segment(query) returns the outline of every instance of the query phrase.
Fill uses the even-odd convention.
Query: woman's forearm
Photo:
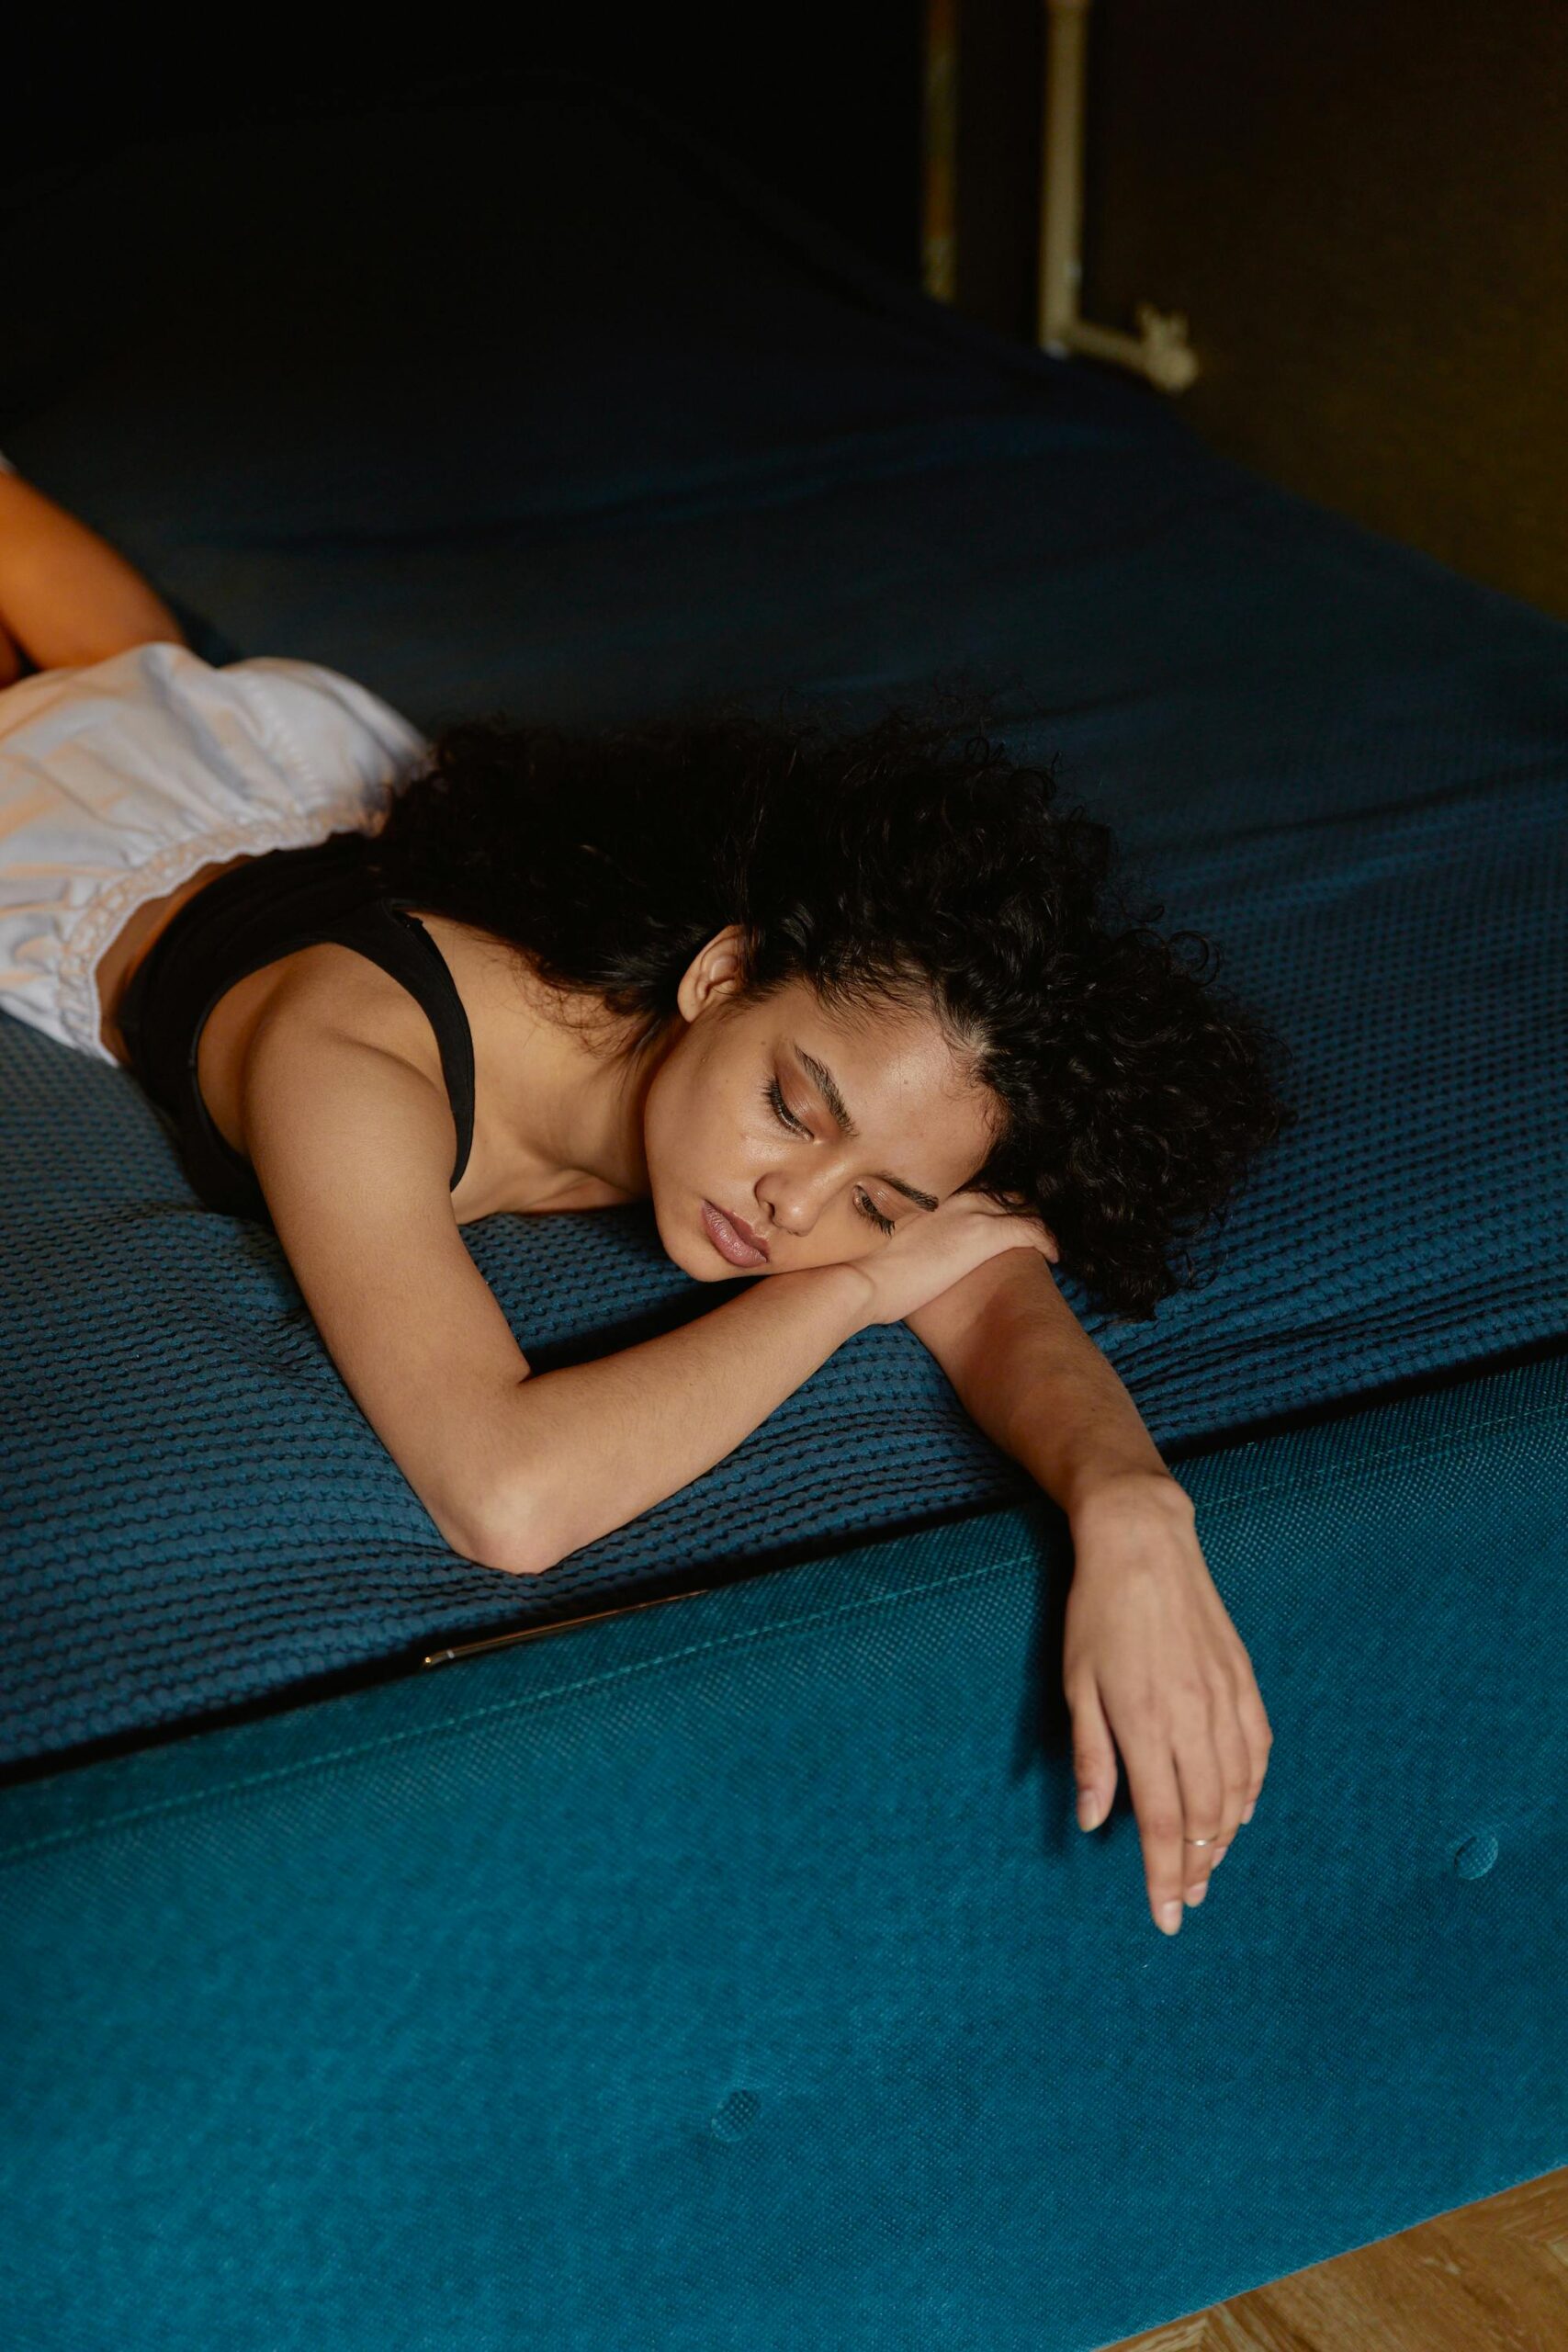
[[[177,619],[134,567],[88,527],[14,473],[0,471],[0,639],[11,639],[39,670],[86,665],[141,642],[185,642]]]
[[[953,1309],[920,1317],[919,1335],[932,1348],[971,1419],[1069,1514],[1092,1489],[1129,1471],[1170,1476],[1128,1390],[1097,1344],[1083,1329],[1042,1257],[1013,1251],[975,1278],[976,1305],[966,1317]]]
[[[693,1322],[604,1358],[527,1376],[515,1390],[519,1458],[513,1499],[499,1496],[486,1536],[487,1565],[537,1573],[626,1522],[698,1478],[725,1458],[871,1317],[872,1285],[852,1264],[841,1263],[769,1277]]]
[[[1070,1517],[1096,1489],[1129,1473],[1153,1475],[1175,1484],[1129,1392],[1101,1351],[1074,1323],[1077,1344],[1055,1335],[1020,1339],[1017,1351],[1018,1384],[1003,1426],[1005,1449]]]

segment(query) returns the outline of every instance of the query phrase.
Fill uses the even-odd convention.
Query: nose
[[[760,1212],[758,1222],[764,1233],[779,1231],[799,1238],[809,1235],[820,1212],[811,1187],[800,1184],[786,1186],[775,1186],[772,1199],[759,1192],[757,1195]]]
[[[864,1146],[838,1141],[829,1144],[818,1143],[811,1147],[807,1155],[782,1158],[757,1181],[753,1196],[770,1221],[767,1230],[776,1229],[799,1238],[810,1236],[824,1212],[830,1207],[854,1171],[857,1154]]]

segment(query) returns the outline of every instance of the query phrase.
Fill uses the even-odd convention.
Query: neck
[[[457,921],[417,909],[458,981],[473,1037],[478,1102],[496,1172],[518,1170],[530,1190],[548,1194],[589,1180],[629,1199],[648,1197],[649,1186],[643,1135],[647,1090],[682,1025],[677,1018],[667,1034],[634,1059],[623,1047],[629,1024],[580,999],[562,1001],[503,943]]]

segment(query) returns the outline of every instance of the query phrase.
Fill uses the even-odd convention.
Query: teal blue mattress
[[[1213,459],[1154,394],[994,340],[879,274],[638,106],[596,85],[539,78],[495,103],[270,125],[100,156],[20,193],[8,221],[0,447],[153,573],[209,658],[297,653],[358,675],[424,725],[486,707],[569,721],[670,708],[707,689],[807,696],[853,720],[960,673],[994,691],[1004,737],[1114,822],[1168,912],[1221,943],[1226,978],[1292,1044],[1301,1115],[1209,1249],[1203,1286],[1119,1326],[1066,1286],[1193,1499],[1205,1560],[1252,1659],[1276,1738],[1258,1814],[1175,1939],[1154,1928],[1124,1773],[1105,1827],[1079,1836],[1060,1667],[1072,1554],[1065,1520],[967,1421],[937,1366],[903,1328],[862,1333],[709,1477],[526,1587],[450,1555],[345,1395],[271,1237],[203,1210],[134,1082],[0,1017],[0,1449],[6,1602],[0,1683],[0,2324],[17,2352],[1086,2352],[1568,2164],[1567,1346],[1563,1016],[1568,631]],[[466,1238],[533,1362],[600,1351],[711,1306],[631,1210],[476,1225]],[[424,1673],[436,1646],[572,1625]]]
[[[423,113],[415,170],[396,113],[131,148],[17,198],[6,295],[17,329],[0,368],[0,441],[25,472],[123,546],[180,605],[209,658],[287,652],[344,669],[426,726],[485,707],[571,722],[668,708],[709,690],[805,697],[853,721],[959,673],[994,691],[1003,738],[1111,821],[1166,916],[1219,942],[1224,977],[1292,1045],[1301,1114],[1204,1252],[1204,1280],[1143,1324],[1114,1324],[1065,1283],[1168,1459],[1561,1350],[1568,1331],[1568,1053],[1563,1023],[1568,630],[1213,458],[1156,395],[995,339],[880,274],[633,103],[570,83],[496,107]],[[202,1210],[135,1081],[0,1016],[7,1639],[0,1655],[0,1761],[24,1771],[412,1668],[433,1648],[708,1586],[1039,1498],[965,1418],[935,1363],[903,1328],[861,1333],[712,1475],[526,1585],[451,1554],[342,1386],[271,1236]],[[662,1256],[648,1210],[488,1219],[466,1238],[534,1363],[613,1349],[716,1303]],[[94,271],[68,266],[92,223]]]

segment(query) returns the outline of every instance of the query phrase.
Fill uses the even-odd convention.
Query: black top
[[[450,1186],[457,1187],[468,1159],[474,1122],[474,1061],[468,1021],[445,958],[404,899],[390,895],[366,869],[369,836],[347,831],[316,844],[271,851],[212,879],[177,911],[137,968],[124,994],[118,1019],[134,1073],[152,1100],[175,1121],[187,1176],[208,1207],[271,1226],[271,1216],[248,1159],[230,1147],[212,1123],[197,1089],[197,1051],[207,1017],[226,989],[262,967],[301,947],[325,941],[351,946],[390,974],[422,1003],[436,1037],[458,1141]]]

